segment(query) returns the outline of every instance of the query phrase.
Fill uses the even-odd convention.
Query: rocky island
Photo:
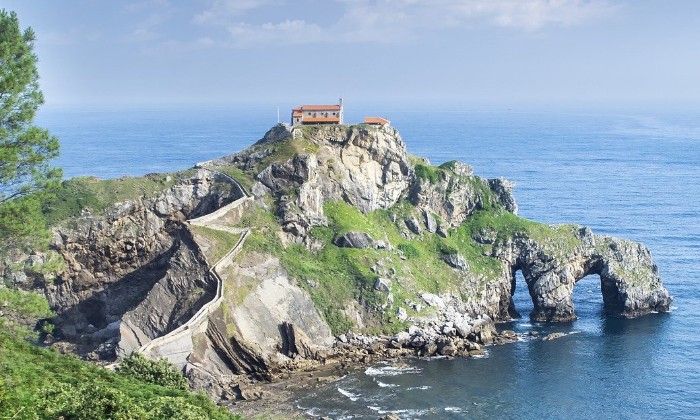
[[[389,126],[352,125],[275,126],[250,148],[178,173],[112,180],[78,178],[66,182],[58,198],[48,206],[47,217],[54,227],[50,251],[23,256],[4,275],[23,288],[43,291],[56,314],[48,342],[93,361],[112,362],[135,351],[152,358],[166,358],[183,370],[193,388],[203,390],[216,401],[256,398],[250,381],[273,381],[291,371],[335,363],[365,362],[382,357],[481,354],[483,345],[510,340],[512,332],[497,333],[494,324],[520,316],[513,303],[516,272],[521,271],[533,302],[532,320],[559,322],[576,319],[572,296],[576,282],[591,273],[600,276],[603,305],[610,316],[632,317],[669,310],[671,298],[663,286],[648,249],[640,243],[594,234],[589,228],[573,225],[546,225],[518,217],[510,180],[484,179],[473,174],[470,166],[454,161],[437,166],[409,154],[397,130]]]

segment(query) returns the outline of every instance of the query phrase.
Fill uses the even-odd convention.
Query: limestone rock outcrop
[[[589,275],[599,275],[604,306],[607,313],[614,316],[633,317],[657,311],[668,311],[672,299],[662,284],[655,264],[647,247],[641,244],[627,240],[593,234],[590,229],[576,226],[565,226],[559,228],[564,241],[556,243],[534,239],[525,235],[517,235],[505,241],[493,243],[493,255],[505,262],[513,278],[518,270],[522,272],[533,300],[534,308],[531,318],[537,321],[569,321],[576,318],[572,299],[575,283]]]
[[[101,215],[83,215],[72,223],[56,228],[52,248],[61,255],[66,268],[51,281],[41,282],[57,315],[57,332],[68,340],[92,347],[109,344],[119,356],[187,329],[186,343],[173,358],[193,382],[216,398],[226,398],[235,387],[223,379],[237,374],[267,381],[282,370],[307,367],[344,353],[353,342],[363,344],[362,360],[372,354],[477,355],[483,352],[480,346],[499,340],[492,323],[519,316],[513,304],[516,271],[522,271],[535,307],[531,317],[538,321],[569,321],[575,318],[572,295],[576,282],[593,273],[600,277],[604,306],[611,315],[631,317],[670,309],[671,298],[661,281],[648,249],[640,243],[593,234],[589,229],[576,226],[547,226],[517,218],[512,181],[476,177],[468,166],[454,161],[435,167],[408,155],[399,133],[391,127],[349,126],[288,127],[278,124],[253,146],[239,153],[202,164],[193,174],[153,197],[144,197],[115,204]],[[334,339],[324,311],[311,292],[336,283],[321,284],[316,271],[302,281],[289,274],[295,271],[284,263],[291,242],[297,251],[318,251],[322,245],[352,249],[332,248],[341,267],[345,257],[358,255],[347,301],[333,303],[346,323],[369,329],[391,316],[411,327],[391,338],[369,338],[349,332]],[[233,248],[246,251],[214,258],[227,264],[212,266],[205,253],[215,253],[215,240],[202,240],[186,221],[198,216],[221,231],[234,235],[244,233]],[[247,249],[242,245],[259,220],[246,217],[257,209],[264,209],[266,228]],[[245,173],[255,199],[249,197],[240,185],[215,169],[220,166]],[[323,205],[340,201],[359,210],[337,215],[333,226]],[[344,216],[380,220],[373,226],[351,226],[336,218]],[[411,277],[418,271],[445,276],[420,283]],[[409,264],[421,254],[432,254],[428,264]],[[468,224],[486,214],[485,223]],[[190,326],[194,315],[206,320]],[[246,205],[234,206],[242,196]],[[370,310],[381,315],[365,317]],[[269,237],[280,238],[272,246]],[[389,226],[394,236],[382,231]]]
[[[512,194],[513,182],[503,179],[486,180],[477,176],[472,175],[471,168],[459,162],[450,162],[441,165],[437,176],[432,178],[424,178],[416,177],[408,192],[407,197],[410,202],[434,219],[433,214],[438,216],[442,222],[441,229],[457,227],[476,211],[487,207],[496,206],[502,207],[511,212],[517,212],[517,206]],[[426,227],[431,230],[433,226],[427,215]]]
[[[280,223],[295,242],[304,242],[311,228],[327,224],[322,205],[330,201],[343,201],[365,212],[390,208],[404,197],[416,210],[397,221],[405,228],[403,236],[433,234],[447,238],[449,230],[460,226],[478,211],[504,211],[514,214],[518,210],[513,194],[514,183],[503,178],[485,179],[475,176],[468,165],[454,161],[432,168],[426,160],[410,161],[398,132],[391,127],[379,129],[362,126],[330,126],[291,128],[278,125],[251,149],[212,162],[212,164],[231,164],[258,171],[256,178],[262,191],[270,191],[278,199]],[[574,319],[572,293],[575,282],[589,274],[601,275],[605,306],[612,315],[633,316],[653,311],[668,310],[671,298],[661,284],[649,253],[644,246],[632,242],[596,236],[584,229],[579,233],[562,233],[568,242],[519,232],[504,238],[497,232],[480,232],[473,240],[487,247],[487,255],[498,260],[502,267],[501,274],[486,276],[470,271],[469,261],[455,253],[450,252],[442,256],[446,264],[462,272],[456,304],[464,313],[486,315],[497,320],[506,320],[518,315],[512,303],[515,271],[524,273],[534,304],[533,320],[563,321]],[[296,141],[298,151],[291,156],[280,158],[281,145]],[[338,237],[335,245],[352,246],[347,237]]]
[[[307,132],[302,127],[291,130],[279,125],[267,133],[263,139],[246,151],[210,162],[211,164],[232,163],[247,168],[256,168],[268,158],[285,152],[283,144],[288,145],[291,139],[303,136],[298,153],[286,160],[272,162],[269,166],[262,167],[256,177],[258,181],[277,196],[280,202],[280,221],[285,230],[299,236],[304,236],[309,228],[325,223],[322,204],[327,201],[343,200],[364,212],[388,208],[395,204],[409,185],[411,178],[411,168],[405,146],[398,132],[390,127],[379,129],[362,126],[321,126]]]
[[[46,294],[57,316],[55,320],[59,335],[67,339],[96,345],[107,340],[114,344],[122,333],[129,335],[132,345],[123,350],[127,352],[149,340],[170,331],[190,318],[204,302],[211,299],[215,287],[200,252],[182,223],[186,218],[207,213],[237,198],[241,192],[230,189],[230,184],[209,170],[198,170],[190,177],[181,180],[154,197],[145,197],[116,204],[100,215],[85,214],[72,223],[55,228],[52,248],[62,255],[65,269],[50,281],[44,282]]]
[[[334,239],[334,244],[340,247],[354,248],[359,249],[364,249],[373,246],[374,241],[370,235],[366,233],[362,232],[348,232]]]

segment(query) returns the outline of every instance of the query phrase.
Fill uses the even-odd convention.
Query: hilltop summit
[[[44,257],[60,260],[52,273],[25,269],[26,282],[45,291],[56,313],[57,336],[93,359],[109,359],[138,350],[151,357],[166,357],[185,370],[192,383],[218,399],[242,397],[232,394],[231,374],[270,380],[286,369],[296,369],[334,360],[368,361],[372,356],[480,354],[482,345],[516,338],[496,334],[492,323],[520,316],[513,302],[516,271],[521,271],[533,300],[532,320],[569,321],[575,318],[572,295],[576,282],[589,274],[599,274],[604,306],[610,315],[630,317],[669,309],[671,298],[662,284],[648,249],[640,243],[593,234],[588,228],[574,225],[550,226],[518,217],[510,180],[478,178],[466,164],[452,161],[434,167],[425,159],[409,155],[398,131],[389,125],[355,125],[275,126],[250,148],[235,154],[199,164],[194,169],[174,174],[108,181],[81,179],[68,181],[61,199],[49,215],[55,224],[52,251]]]

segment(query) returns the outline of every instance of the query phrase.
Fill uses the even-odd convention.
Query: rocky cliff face
[[[588,274],[600,275],[604,306],[610,314],[629,317],[668,309],[672,298],[663,287],[648,249],[639,243],[594,234],[579,226],[546,226],[517,217],[511,181],[476,177],[468,166],[452,161],[437,167],[408,155],[399,133],[391,127],[349,126],[287,127],[279,124],[248,150],[206,163],[194,175],[152,198],[140,198],[116,204],[101,215],[85,215],[55,230],[54,248],[65,260],[65,270],[44,287],[58,315],[56,322],[65,339],[101,346],[102,353],[127,353],[183,324],[224,288],[221,303],[207,312],[207,320],[187,336],[186,351],[178,356],[193,383],[221,399],[232,389],[221,380],[234,373],[267,380],[280,370],[332,359],[352,346],[364,348],[362,355],[380,354],[379,344],[391,354],[470,354],[495,338],[490,323],[518,316],[512,300],[516,271],[522,271],[534,303],[534,321],[569,321],[575,317],[572,294],[576,282]],[[239,252],[225,263],[226,270],[215,273],[205,253],[214,253],[220,232],[233,235],[244,231],[252,233]],[[213,212],[246,193],[217,173],[218,169],[238,174],[247,181],[256,200],[224,212]],[[341,334],[336,342],[328,325],[334,328],[375,329],[413,325],[399,336],[375,337]],[[209,223],[218,233],[187,229],[185,220],[211,213]],[[345,271],[326,270],[324,264],[341,266]]]
[[[590,229],[576,226],[562,227],[565,242],[554,243],[547,240],[538,240],[526,235],[517,235],[504,241],[491,242],[487,237],[480,237],[483,242],[493,244],[492,255],[503,261],[514,280],[516,271],[520,270],[525,278],[534,306],[531,318],[536,321],[570,321],[576,318],[572,299],[574,284],[586,276],[595,274],[600,277],[602,296],[606,312],[612,316],[634,317],[656,311],[667,311],[672,300],[662,284],[648,249],[643,245],[631,241],[593,234]]]
[[[200,170],[154,197],[136,199],[116,204],[100,215],[86,214],[55,229],[52,248],[61,254],[65,262],[63,271],[49,281],[44,281],[46,294],[57,315],[55,320],[59,335],[68,340],[92,347],[108,341],[107,353],[113,351],[114,344],[119,340],[120,330],[133,336],[133,347],[167,332],[188,320],[203,303],[210,299],[215,288],[203,258],[187,230],[183,228],[183,221],[190,216],[207,213],[236,198],[238,193],[209,170]],[[134,348],[120,349],[127,353]]]
[[[397,131],[391,128],[327,126],[290,129],[278,125],[251,149],[216,161],[211,164],[232,164],[253,172],[257,184],[252,190],[259,196],[272,195],[278,202],[278,217],[292,242],[307,242],[309,230],[315,226],[323,226],[329,223],[324,213],[324,202],[343,201],[367,213],[380,209],[391,209],[404,198],[414,209],[393,217],[407,239],[416,239],[433,234],[448,237],[450,229],[458,228],[476,212],[482,211],[515,213],[518,209],[512,194],[513,183],[504,179],[486,180],[473,175],[470,167],[458,162],[449,162],[436,168],[421,160],[412,162]],[[600,274],[605,306],[610,314],[632,316],[669,308],[670,298],[659,279],[648,250],[642,244],[594,235],[588,229],[563,231],[559,228],[540,226],[533,233],[525,229],[504,234],[497,229],[472,235],[475,242],[482,246],[484,255],[497,259],[502,267],[500,274],[485,276],[469,270],[469,263],[458,253],[445,255],[446,265],[461,272],[459,284],[451,291],[458,299],[457,307],[473,316],[485,314],[495,319],[504,320],[518,314],[512,306],[514,273],[520,269],[525,276],[535,307],[532,318],[536,320],[564,321],[574,319],[572,295],[574,283],[589,274]],[[297,141],[297,154],[279,159],[279,145]],[[335,244],[353,243],[343,240],[348,235],[336,238]]]
[[[326,220],[323,211],[323,203],[329,201],[345,201],[363,212],[389,208],[397,202],[409,185],[412,173],[405,146],[398,132],[393,127],[379,130],[361,126],[326,126],[321,129],[309,130],[302,128],[291,131],[280,125],[271,130],[264,138],[250,149],[211,163],[213,164],[230,163],[251,170],[262,168],[254,175],[258,182],[253,192],[261,195],[270,192],[279,200],[279,217],[283,229],[298,237],[304,237],[310,227],[325,224]],[[299,153],[286,160],[277,160],[265,167],[265,160],[274,155],[278,145],[296,141]]]
[[[443,230],[460,226],[471,214],[488,206],[499,206],[512,213],[517,213],[517,207],[512,191],[515,184],[502,178],[487,180],[474,176],[470,167],[462,163],[453,161],[440,166],[432,178],[425,178],[415,177],[408,192],[407,197],[410,202],[425,213],[438,216],[443,222]],[[426,228],[431,231],[430,227],[426,223]]]

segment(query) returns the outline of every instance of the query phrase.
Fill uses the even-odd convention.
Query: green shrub
[[[4,311],[22,318],[46,318],[54,316],[45,297],[38,293],[34,292],[24,291],[15,287],[5,287],[0,284],[0,302],[6,303],[7,307]]]
[[[54,419],[58,418],[71,419],[165,419],[176,418],[193,419],[196,412],[200,419],[240,419],[241,417],[228,412],[223,408],[217,407],[204,395],[145,382],[130,376],[118,374],[78,359],[36,347],[16,337],[15,333],[0,325],[0,411],[0,419]]]
[[[437,167],[441,169],[453,171],[459,162],[455,160],[452,160],[450,161],[445,162]]]
[[[399,249],[407,259],[411,259],[420,257],[420,253],[418,249],[412,244],[408,243],[401,243],[397,245],[397,249]]]
[[[446,178],[443,170],[439,168],[418,163],[414,166],[415,173],[418,178],[428,180],[431,184],[435,184],[441,180]]]
[[[152,406],[151,416],[156,419],[200,420],[208,418],[208,414],[206,410],[199,406],[192,403],[185,398],[181,397],[160,397],[155,400]]]
[[[148,359],[137,353],[135,353],[123,359],[116,371],[120,373],[142,381],[176,389],[185,390],[189,388],[188,382],[180,371],[171,363],[165,359],[154,361]]]
[[[37,402],[39,414],[44,418],[97,420],[106,419],[125,419],[146,418],[146,411],[118,389],[98,384],[90,384],[84,383],[77,386],[63,383],[64,384],[53,384],[43,389]]]

